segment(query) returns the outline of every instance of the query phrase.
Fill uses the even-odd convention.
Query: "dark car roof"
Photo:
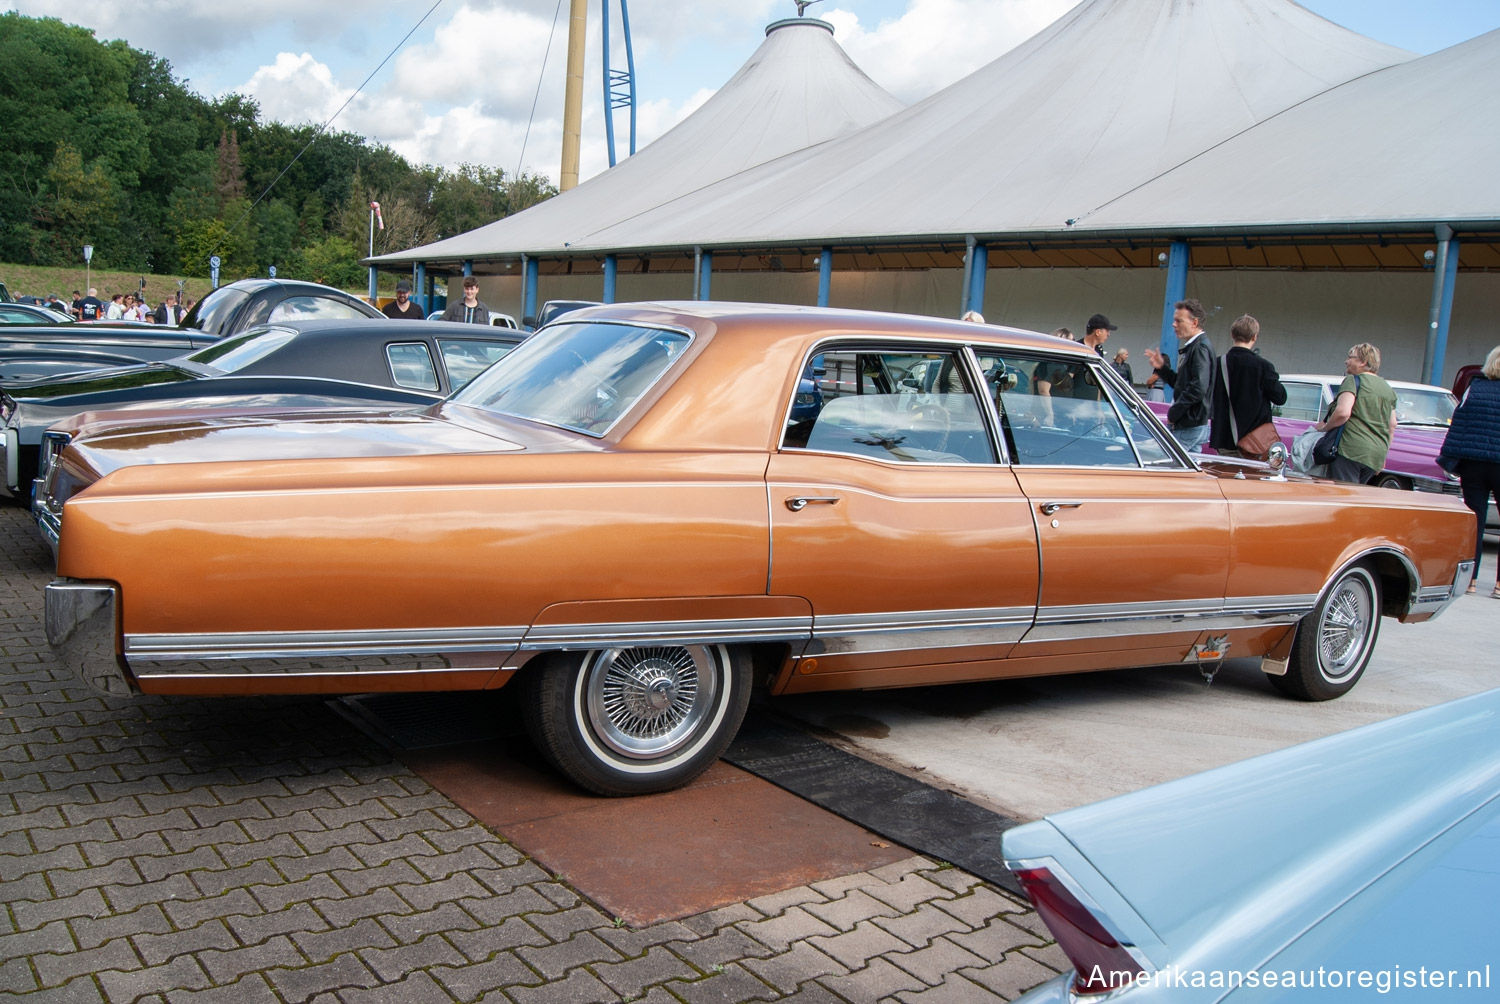
[[[9,394],[17,400],[58,402],[69,397],[124,394],[145,386],[175,383],[190,379],[188,373],[211,382],[261,380],[273,385],[278,379],[309,378],[431,393],[434,397],[451,393],[442,342],[519,344],[525,333],[511,329],[443,322],[399,322],[364,318],[352,320],[303,320],[261,325],[216,341],[171,360],[148,365],[118,366],[9,387]],[[393,364],[388,354],[389,345],[421,343],[428,347],[427,356],[440,383],[438,387],[416,387],[393,380]],[[288,338],[262,356],[227,373],[215,365],[217,358],[262,338]]]
[[[188,311],[179,326],[221,335],[227,335],[267,321],[276,305],[292,298],[311,297],[336,302],[367,317],[384,319],[384,315],[360,297],[330,286],[303,280],[261,278],[239,279],[217,288],[206,295]]]
[[[524,334],[515,330],[438,321],[396,322],[384,319],[283,321],[246,330],[225,340],[237,341],[277,330],[295,331],[294,338],[260,360],[235,371],[243,375],[272,374],[318,375],[365,383],[389,384],[384,346],[421,341],[431,345],[439,339],[519,343]],[[191,355],[200,357],[215,352],[219,346],[210,346]]]

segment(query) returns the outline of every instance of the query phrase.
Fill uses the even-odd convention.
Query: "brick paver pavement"
[[[618,923],[474,819],[315,699],[111,699],[80,686],[53,662],[41,631],[42,588],[51,577],[51,558],[19,508],[0,510],[0,1000],[25,997],[27,1004],[121,1002],[534,1002],[898,1001],[907,1003],[1009,1000],[1067,965],[1035,917],[1019,900],[956,869],[919,857],[638,931]]]

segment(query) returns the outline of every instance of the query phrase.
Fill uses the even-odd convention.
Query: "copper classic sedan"
[[[781,693],[970,681],[1259,656],[1273,683],[1298,699],[1333,699],[1353,687],[1371,657],[1381,615],[1419,622],[1440,613],[1468,583],[1473,552],[1473,514],[1451,499],[1288,478],[1256,462],[1194,462],[1094,352],[1034,333],[908,316],[756,305],[668,303],[589,307],[546,327],[454,396],[424,412],[158,416],[86,429],[50,466],[37,502],[60,529],[57,579],[46,590],[48,638],[89,682],[107,692],[192,695],[524,688],[530,730],[544,753],[581,786],[616,795],[682,785],[717,757],[736,731],[753,686]]]

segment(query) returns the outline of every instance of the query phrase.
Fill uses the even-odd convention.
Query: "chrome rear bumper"
[[[1458,563],[1454,579],[1451,584],[1431,587],[1424,587],[1419,590],[1403,620],[1410,620],[1420,615],[1428,618],[1436,616],[1443,611],[1460,596],[1464,594],[1473,576],[1475,564],[1473,560],[1466,560]]]
[[[136,691],[117,651],[118,629],[118,590],[112,585],[57,578],[45,587],[45,631],[47,639],[61,662],[88,686],[106,695],[125,696]]]

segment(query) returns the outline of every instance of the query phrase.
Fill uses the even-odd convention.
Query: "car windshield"
[[[181,323],[183,327],[213,332],[223,330],[230,316],[250,295],[242,289],[226,286],[211,292],[195,305]]]
[[[452,397],[452,402],[599,436],[604,435],[649,389],[689,344],[691,338],[682,332],[608,322],[561,322],[530,338]]]
[[[263,327],[250,330],[240,335],[230,337],[184,356],[185,361],[219,373],[229,373],[236,372],[258,361],[292,340],[296,333],[290,329],[275,327],[267,328]]]
[[[1395,414],[1399,425],[1442,427],[1450,426],[1458,400],[1449,392],[1440,388],[1420,388],[1396,387],[1397,404]]]

